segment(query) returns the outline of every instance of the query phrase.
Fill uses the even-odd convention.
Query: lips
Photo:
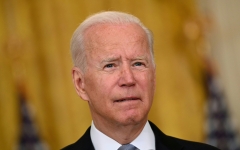
[[[127,98],[123,98],[113,101],[116,102],[124,102],[131,101],[140,100],[140,98],[136,97],[125,97]]]

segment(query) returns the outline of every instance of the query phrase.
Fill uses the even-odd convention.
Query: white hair
[[[86,55],[84,47],[84,34],[87,29],[94,25],[99,24],[105,23],[116,24],[133,23],[138,25],[145,31],[148,41],[149,47],[151,54],[153,64],[155,65],[154,60],[153,41],[153,36],[151,31],[143,25],[143,23],[136,17],[130,14],[121,12],[113,11],[105,11],[93,15],[88,17],[88,18],[81,23],[75,31],[72,37],[71,42],[71,50],[72,58],[74,65],[78,67],[84,72],[86,68],[87,64],[86,63]]]

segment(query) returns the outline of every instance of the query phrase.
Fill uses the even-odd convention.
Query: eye
[[[134,66],[142,66],[145,65],[141,62],[136,62],[135,61]]]
[[[105,68],[110,68],[114,67],[114,64],[108,64],[103,67]]]

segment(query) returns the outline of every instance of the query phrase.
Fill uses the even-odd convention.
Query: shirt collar
[[[91,138],[93,145],[96,150],[117,150],[121,145],[116,141],[107,136],[96,128],[92,120],[91,130],[90,131]],[[155,150],[155,139],[154,134],[150,126],[149,122],[147,122],[144,127],[142,131],[136,139],[131,142],[131,144],[137,147],[138,149],[143,150]]]
[[[138,149],[143,150],[155,150],[155,137],[150,125],[148,121],[140,134],[135,140],[130,143],[138,148]]]

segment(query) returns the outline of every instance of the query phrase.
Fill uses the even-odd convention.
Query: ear
[[[83,74],[81,70],[77,67],[73,67],[72,72],[72,78],[75,88],[76,91],[79,96],[84,100],[89,101],[89,98],[85,90],[85,83]]]

